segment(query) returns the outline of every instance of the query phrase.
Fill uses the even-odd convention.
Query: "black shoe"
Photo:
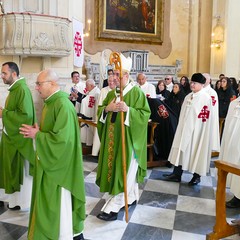
[[[134,201],[130,204],[128,204],[128,207],[138,204],[137,203],[136,199],[135,201]]]
[[[239,199],[234,196],[230,201],[226,202],[226,207],[229,208],[239,208],[240,206],[240,199]]]
[[[73,237],[73,240],[84,240],[84,237],[82,232],[80,235]]]
[[[173,167],[172,166],[171,162],[169,161],[167,161],[165,166],[169,168]]]
[[[191,180],[188,184],[189,186],[193,186],[196,185],[201,182],[201,181],[200,177],[197,177],[193,176]]]
[[[177,182],[181,182],[181,176],[179,176],[173,173],[169,174],[163,174],[163,177],[165,177],[164,180],[168,181]]]
[[[14,211],[22,209],[19,207],[21,206],[16,206],[12,208],[9,207],[9,203],[7,206],[8,209]]]
[[[4,207],[4,202],[2,201],[0,201],[0,207]]]
[[[103,212],[99,214],[98,213],[97,218],[98,218],[105,221],[112,221],[117,220],[118,214],[119,213],[112,212],[108,213],[110,214]]]

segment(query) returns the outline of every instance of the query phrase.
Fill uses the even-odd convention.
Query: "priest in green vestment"
[[[32,139],[25,139],[19,132],[19,128],[22,123],[34,124],[36,120],[35,110],[32,97],[31,92],[26,83],[25,78],[19,78],[19,69],[16,63],[12,62],[7,62],[3,64],[2,63],[1,74],[2,79],[5,84],[9,85],[8,89],[9,93],[5,102],[4,108],[0,107],[0,117],[2,118],[3,128],[0,149],[0,195],[1,205],[3,205],[3,201],[8,201],[8,207],[12,210],[26,209],[30,207],[31,196],[32,178],[29,174],[29,162],[33,164],[35,158],[35,154]]]
[[[36,89],[39,93],[41,98],[44,99],[44,106],[39,128],[37,124],[33,126],[23,124],[20,131],[25,137],[35,139],[36,147],[36,158],[33,185],[32,200],[29,225],[28,239],[33,240],[43,240],[52,239],[57,240],[84,239],[82,234],[85,215],[85,195],[83,169],[82,154],[78,121],[75,109],[73,105],[68,99],[68,95],[60,90],[58,82],[58,76],[53,70],[49,69],[39,73],[36,84]]]
[[[118,89],[110,91],[105,99],[98,109],[98,132],[101,144],[98,165],[96,183],[100,188],[100,192],[106,192],[110,195],[102,209],[102,212],[97,217],[102,220],[108,221],[117,220],[119,210],[124,206],[124,186],[122,160],[122,146],[121,133],[120,112],[124,112],[125,145],[126,157],[127,181],[127,187],[128,203],[132,204],[137,202],[139,198],[139,194],[138,183],[143,182],[147,169],[147,134],[148,120],[150,116],[150,109],[146,97],[139,87],[137,86],[129,80],[129,73],[131,68],[132,62],[131,58],[126,58],[121,54],[122,71],[123,101],[119,99]],[[119,74],[119,70],[114,70],[114,78],[118,86],[120,81]]]

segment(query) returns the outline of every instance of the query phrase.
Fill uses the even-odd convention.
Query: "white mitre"
[[[130,72],[132,67],[132,59],[129,57],[126,58],[121,52],[120,56],[121,60],[121,65],[123,73],[125,71]]]

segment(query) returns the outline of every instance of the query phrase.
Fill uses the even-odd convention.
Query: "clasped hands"
[[[105,108],[106,113],[107,112],[127,112],[128,108],[128,107],[124,101],[117,102],[117,103],[113,101]]]
[[[35,137],[38,131],[39,131],[39,127],[37,123],[36,122],[33,126],[31,125],[22,124],[22,127],[19,128],[20,132],[20,134],[22,134],[24,138],[30,138],[35,139]]]
[[[77,92],[72,91],[71,93],[71,97],[76,98],[78,98],[78,96]]]

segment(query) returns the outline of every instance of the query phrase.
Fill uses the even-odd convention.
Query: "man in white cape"
[[[102,105],[103,100],[105,99],[108,93],[109,92],[114,89],[116,88],[116,81],[114,80],[113,71],[112,69],[112,74],[109,74],[108,77],[108,85],[105,87],[101,89],[98,101],[98,105]],[[93,143],[92,152],[92,156],[98,156],[98,155],[100,148],[100,142],[99,137],[97,132],[97,128],[95,128],[94,131]]]
[[[225,120],[225,124],[221,144],[220,156],[219,157],[220,159],[233,164],[240,166],[240,151],[239,147],[240,141],[239,135],[240,127],[240,97],[238,97],[238,98],[231,102],[229,106],[228,112]],[[240,189],[239,185],[240,181],[240,176],[239,176],[232,174],[228,174],[227,184],[230,188],[230,190],[234,195],[234,196],[230,201],[226,202],[226,207],[231,208],[239,208],[240,206]]]
[[[96,121],[97,104],[100,92],[100,89],[95,85],[95,81],[92,79],[88,79],[86,82],[86,88],[88,93],[87,94],[85,98],[83,98],[81,105],[81,109],[80,113],[85,117],[94,121]],[[86,144],[88,146],[92,146],[93,143],[94,127],[83,123],[81,125],[81,142]]]
[[[180,182],[183,170],[186,170],[194,174],[191,180],[188,184],[191,186],[198,184],[202,175],[206,175],[209,170],[210,164],[210,151],[209,147],[211,147],[210,141],[211,137],[210,133],[212,120],[211,121],[212,113],[212,100],[208,93],[203,88],[206,81],[205,77],[200,73],[196,73],[192,75],[191,82],[191,88],[192,92],[186,96],[182,106],[178,125],[168,160],[174,165],[175,165],[173,173],[169,174],[164,174],[165,180],[169,181]]]
[[[220,143],[219,124],[219,105],[218,96],[216,92],[210,85],[211,78],[209,74],[207,73],[203,73],[203,75],[206,79],[206,82],[204,86],[204,90],[208,93],[212,100],[212,116],[211,118],[212,122],[211,127],[212,125],[211,134],[212,140],[210,141],[211,145],[210,149],[209,147],[210,152],[209,154],[210,156],[212,151],[220,152]]]

